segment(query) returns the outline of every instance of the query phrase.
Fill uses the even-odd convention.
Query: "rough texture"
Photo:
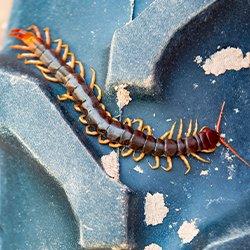
[[[110,54],[109,68],[106,83],[107,87],[123,84],[132,85],[146,90],[150,90],[155,87],[154,74],[154,68],[157,61],[161,55],[162,51],[168,44],[175,33],[185,24],[215,1],[213,0],[206,0],[200,1],[192,0],[192,4],[189,0],[174,1],[164,0],[156,0],[139,16],[131,22],[116,31],[113,37]]]
[[[5,143],[14,146],[16,143],[11,142],[8,138],[14,137],[16,141],[20,141],[23,146],[41,165],[49,175],[53,176],[58,184],[64,189],[68,200],[79,225],[79,244],[84,247],[105,247],[127,243],[126,217],[127,197],[125,189],[120,184],[110,181],[109,178],[98,165],[85,147],[81,143],[69,126],[62,118],[60,113],[34,82],[34,78],[28,77],[24,80],[20,74],[19,81],[15,80],[15,84],[13,86],[13,74],[7,74],[2,69],[0,73],[1,79],[1,88],[5,94],[1,99],[1,137],[4,137]],[[115,207],[111,213],[110,206]],[[13,107],[19,107],[18,112]],[[8,128],[7,132],[2,128]],[[11,104],[8,100],[12,99]],[[46,129],[43,128],[46,123]]]

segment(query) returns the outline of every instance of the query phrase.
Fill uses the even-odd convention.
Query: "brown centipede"
[[[164,133],[161,137],[157,138],[153,136],[151,127],[144,124],[142,119],[134,119],[126,118],[122,123],[114,118],[105,110],[105,106],[101,103],[102,93],[100,87],[96,84],[95,77],[95,71],[91,68],[92,74],[91,82],[89,85],[85,82],[84,73],[84,68],[81,62],[76,59],[74,53],[70,52],[68,44],[63,44],[62,39],[54,40],[57,44],[55,48],[52,48],[49,28],[44,29],[45,38],[43,38],[38,27],[33,25],[26,29],[13,29],[9,35],[22,41],[23,45],[14,45],[10,48],[27,51],[26,53],[18,54],[17,58],[21,59],[25,59],[24,64],[34,64],[41,72],[46,79],[52,82],[57,82],[63,85],[67,92],[57,98],[61,101],[70,100],[74,102],[74,108],[81,113],[79,120],[86,125],[86,133],[89,135],[98,136],[99,143],[106,144],[114,148],[122,148],[121,155],[125,157],[133,154],[134,161],[140,161],[147,155],[152,155],[155,159],[155,164],[150,167],[156,169],[160,167],[160,158],[166,158],[166,167],[161,167],[168,172],[172,169],[172,158],[177,155],[184,163],[186,167],[185,175],[190,171],[191,167],[186,156],[190,155],[203,162],[209,162],[197,154],[199,152],[212,153],[217,147],[218,143],[223,145],[248,166],[250,165],[246,160],[241,157],[238,153],[220,134],[221,123],[225,102],[223,102],[215,130],[208,127],[204,127],[198,131],[197,119],[192,132],[192,120],[190,120],[186,136],[182,138],[183,123],[181,119],[176,140],[172,139],[176,123],[172,125],[171,129]],[[132,123],[139,123],[138,128],[134,129]],[[97,92],[97,97],[94,93],[95,88]],[[79,73],[77,73],[77,65],[79,68]]]

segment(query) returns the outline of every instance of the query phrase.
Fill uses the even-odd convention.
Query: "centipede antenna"
[[[236,150],[222,137],[221,136],[219,142],[231,151],[235,156],[249,167],[250,167],[250,163],[248,162],[243,158],[242,158]]]
[[[219,141],[222,145],[229,149],[236,157],[248,166],[250,167],[250,163],[245,160],[245,159],[241,157],[237,151],[226,141],[226,139],[220,136]],[[219,134],[221,129],[221,124],[224,108],[225,104],[225,100],[222,105],[218,119],[216,126],[216,130]]]
[[[224,110],[225,102],[225,100],[222,104],[222,105],[218,119],[216,126],[216,130],[219,134],[220,133],[221,123]]]

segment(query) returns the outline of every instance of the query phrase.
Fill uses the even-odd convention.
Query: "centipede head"
[[[235,156],[248,166],[250,167],[250,163],[240,156],[238,152],[229,144],[225,138],[221,136],[221,122],[223,114],[225,104],[225,100],[222,105],[221,109],[216,126],[216,131],[219,137],[219,142],[224,146],[230,150]]]
[[[19,29],[12,29],[10,33],[9,34],[10,37],[13,37],[19,40],[20,40],[30,48],[31,50],[36,48],[36,44],[40,43],[39,38],[36,37],[34,33],[26,31],[27,30]]]

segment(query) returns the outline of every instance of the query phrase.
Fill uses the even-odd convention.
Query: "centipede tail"
[[[143,120],[139,118],[134,119],[126,118],[124,122],[120,122],[115,118],[111,117],[110,113],[106,110],[104,105],[101,101],[103,92],[96,82],[96,75],[95,70],[91,68],[92,77],[89,86],[85,81],[85,70],[83,65],[70,50],[69,46],[63,43],[62,38],[52,41],[49,28],[45,28],[43,35],[37,26],[33,25],[26,29],[14,29],[10,31],[10,36],[22,41],[23,45],[13,45],[11,48],[26,52],[16,55],[18,59],[25,59],[24,63],[35,65],[41,72],[44,77],[50,82],[59,83],[65,87],[66,91],[63,95],[58,96],[58,101],[69,101],[73,102],[75,110],[80,113],[79,119],[82,124],[86,125],[86,135],[97,136],[99,144],[106,144],[113,148],[122,148],[121,155],[125,157],[132,155],[135,161],[141,161],[145,156],[150,155],[154,156],[155,163],[149,165],[153,169],[157,169],[161,167],[167,172],[173,169],[172,161],[173,157],[179,157],[186,167],[185,175],[192,169],[188,159],[190,155],[196,159],[205,163],[210,162],[198,155],[199,152],[210,153],[214,151],[217,147],[218,141],[227,148],[244,163],[250,167],[250,164],[238,154],[238,152],[220,135],[221,123],[225,103],[224,101],[217,121],[216,130],[204,127],[198,132],[198,123],[196,119],[193,130],[193,121],[190,120],[187,131],[186,136],[182,136],[184,123],[180,118],[179,126],[176,139],[173,138],[176,122],[160,137],[155,137],[152,132],[152,128],[148,125],[144,124]],[[167,161],[165,167],[160,166],[162,157]]]

